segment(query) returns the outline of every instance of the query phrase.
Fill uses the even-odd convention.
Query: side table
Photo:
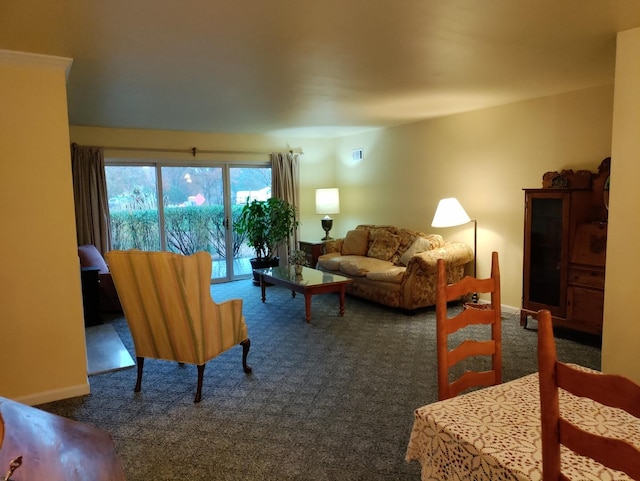
[[[0,397],[0,415],[4,424],[4,437],[0,457],[1,479],[7,479],[3,475],[11,463],[18,455],[22,457],[20,466],[16,468],[15,474],[10,478],[16,480],[36,480],[61,481],[65,480],[90,481],[125,481],[124,472],[111,435],[105,430],[80,422],[49,413],[43,410]]]
[[[299,241],[299,249],[305,253],[310,267],[315,268],[317,264],[318,257],[323,254],[323,241]]]

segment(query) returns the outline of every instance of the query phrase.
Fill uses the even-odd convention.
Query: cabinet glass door
[[[525,234],[525,261],[523,307],[530,310],[549,309],[554,316],[564,316],[566,308],[566,283],[567,277],[566,266],[566,235],[569,200],[563,193],[528,193],[527,198],[527,214]]]
[[[551,199],[533,198],[531,204],[531,229],[530,280],[529,293],[530,301],[551,306],[560,306],[561,277],[562,233],[562,199]]]

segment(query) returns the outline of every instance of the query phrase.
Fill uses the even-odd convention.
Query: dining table
[[[533,373],[505,383],[481,389],[423,406],[414,411],[414,422],[406,453],[406,462],[417,460],[421,465],[421,481],[496,480],[542,481],[542,453],[539,384],[538,373]],[[559,390],[559,404],[561,415],[582,429],[601,435],[623,439],[640,448],[640,420],[625,411],[600,404],[588,398],[577,397],[565,391]],[[561,445],[561,463],[563,472],[571,479],[592,480],[631,480],[626,474],[603,466],[591,459],[579,456]]]
[[[0,479],[18,481],[125,481],[125,475],[112,436],[107,431],[89,424],[56,415],[34,407],[6,398],[0,397]]]

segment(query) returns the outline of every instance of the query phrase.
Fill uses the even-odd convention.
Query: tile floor
[[[86,338],[88,369],[88,375],[98,374],[119,369],[130,367],[135,365],[134,361],[117,333],[110,323],[85,328]]]

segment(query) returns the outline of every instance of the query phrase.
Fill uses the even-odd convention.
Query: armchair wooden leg
[[[140,392],[141,388],[142,375],[144,363],[144,357],[136,357],[137,369],[137,377],[136,384],[134,390],[134,392]]]
[[[197,383],[197,388],[196,395],[194,400],[194,404],[200,402],[202,389],[204,371],[205,367],[205,363],[201,365],[197,365],[198,378]]]
[[[246,339],[239,344],[241,344],[243,348],[242,363],[244,371],[247,374],[252,372],[252,368],[247,364],[247,358],[250,347],[250,339],[248,338]]]

